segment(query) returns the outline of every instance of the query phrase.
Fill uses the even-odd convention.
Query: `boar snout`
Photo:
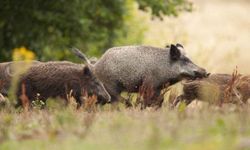
[[[207,71],[203,68],[199,68],[199,69],[194,71],[194,78],[199,78],[208,77],[209,76],[209,72],[208,74]]]
[[[98,102],[102,104],[103,102],[103,104],[108,103],[111,101],[111,96],[110,95],[104,86],[101,82],[99,82],[101,86],[101,90],[98,91],[101,91],[99,96],[98,97]]]
[[[99,104],[103,105],[107,103],[110,103],[111,99],[110,101],[110,97],[104,96],[98,96],[98,100],[97,98],[98,102],[97,100],[98,104]]]
[[[208,77],[209,73],[207,73],[205,69],[201,68],[193,70],[186,71],[186,70],[181,73],[181,76],[184,78],[191,79],[192,80],[197,78],[201,78]]]
[[[98,96],[98,103],[102,104],[103,102],[103,104],[108,103],[111,101],[111,98],[109,94],[107,93],[103,93],[102,95]]]

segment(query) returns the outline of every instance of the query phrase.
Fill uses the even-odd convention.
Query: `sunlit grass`
[[[142,111],[134,109],[117,111],[108,109],[106,110],[100,110],[94,113],[89,113],[85,111],[73,110],[68,108],[56,109],[35,110],[30,112],[16,113],[7,114],[4,110],[0,111],[0,128],[1,132],[0,139],[0,149],[73,149],[83,149],[81,148],[98,149],[102,148],[109,149],[164,149],[168,148],[173,149],[232,149],[250,147],[245,143],[250,140],[250,118],[248,117],[249,111],[248,107],[232,111],[231,109],[223,108],[217,110],[209,107],[200,110],[196,109],[172,110],[168,110],[168,108],[163,108],[157,111],[147,110]]]

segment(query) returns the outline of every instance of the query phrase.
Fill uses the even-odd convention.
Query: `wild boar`
[[[0,63],[0,93],[1,93],[5,96],[9,95],[8,94],[8,91],[10,87],[12,79],[13,76],[15,71],[15,67],[23,68],[24,66],[31,65],[35,65],[41,63],[40,61],[14,61],[10,62],[6,62]]]
[[[159,105],[161,105],[163,98],[159,98],[160,92],[163,86],[167,83],[171,85],[185,78],[192,78],[203,77],[207,76],[206,70],[200,67],[195,64],[187,57],[183,51],[183,46],[179,44],[173,45],[173,44],[168,48],[160,48],[149,46],[128,46],[116,47],[108,49],[96,63],[92,65],[85,55],[78,50],[74,48],[73,51],[77,56],[86,61],[88,65],[93,72],[100,81],[102,81],[105,87],[111,96],[111,102],[114,102],[118,100],[124,100],[120,95],[121,91],[134,92],[138,92],[140,86],[146,87],[150,87],[154,92],[151,99],[159,99],[160,101]],[[154,104],[146,104],[150,106]]]
[[[25,74],[21,76],[20,81],[19,87],[17,92],[17,96],[18,100],[17,106],[20,106],[22,101],[21,102],[20,96],[23,95],[23,91],[25,91],[25,94],[30,101],[38,99],[44,101],[50,97],[61,97],[67,101],[67,96],[71,93],[72,98],[73,96],[77,103],[77,109],[81,106],[83,101],[81,96],[84,96],[84,92],[86,92],[88,96],[96,95],[99,103],[106,102],[110,100],[110,96],[106,90],[101,82],[95,77],[91,71],[88,66],[64,61],[65,62],[52,62],[42,63],[31,67]],[[25,90],[22,89],[25,87]]]
[[[250,96],[250,75],[245,75],[247,76],[241,76],[236,83],[235,87],[237,92],[238,92],[241,97],[242,102],[245,103],[249,100]]]
[[[250,83],[250,78],[243,77],[242,75],[238,75],[234,80],[233,76],[229,74],[213,74],[208,77],[209,78],[198,79],[200,80],[195,80],[184,83],[183,84],[183,94],[177,97],[175,101],[173,102],[173,106],[176,106],[179,102],[183,101],[187,105],[191,103],[195,99],[219,104],[224,103],[236,103],[241,104],[246,102],[246,101],[250,96],[250,91],[249,87]]]

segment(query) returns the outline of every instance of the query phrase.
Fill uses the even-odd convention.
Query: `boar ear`
[[[179,47],[184,48],[183,45],[182,45],[178,43],[177,42],[176,47]]]
[[[87,76],[91,76],[92,73],[91,72],[90,68],[87,66],[86,65],[83,69],[83,74]]]
[[[175,46],[176,45],[171,44],[170,49],[170,56],[172,60],[178,60],[180,58],[181,54],[180,50]]]

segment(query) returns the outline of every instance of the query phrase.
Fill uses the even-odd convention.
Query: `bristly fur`
[[[60,97],[66,100],[67,104],[67,96],[72,90],[72,95],[76,100],[79,108],[83,102],[82,97],[82,93],[85,89],[89,96],[96,95],[100,102],[104,101],[108,101],[109,95],[106,91],[102,85],[95,77],[86,65],[78,64],[73,63],[64,61],[65,62],[52,62],[42,63],[38,65],[32,66],[25,74],[21,76],[19,87],[19,89],[17,92],[17,98],[22,94],[22,84],[25,84],[26,93],[25,93],[29,100],[32,101],[36,99],[46,101],[47,98],[52,97]],[[39,92],[39,97],[36,96]],[[18,104],[20,106],[20,99]]]
[[[29,62],[23,61],[14,61],[12,62],[8,62],[0,63],[0,79],[3,84],[2,85],[0,89],[0,93],[1,93],[5,96],[6,96],[8,95],[8,91],[10,87],[12,79],[13,73],[16,71],[12,69],[16,66],[15,65],[22,67],[25,65],[29,64],[34,65],[41,63],[43,62],[37,61],[33,61]]]
[[[108,49],[97,62],[93,65],[92,69],[97,78],[101,80],[111,96],[111,102],[124,99],[119,95],[123,91],[134,92],[138,92],[140,86],[145,85],[152,85],[152,89],[155,97],[159,96],[163,85],[167,83],[175,83],[187,76],[196,78],[197,77],[204,77],[207,75],[206,70],[196,65],[188,58],[187,58],[177,46],[172,44],[170,48],[160,48],[148,46],[128,46],[116,47]],[[88,59],[78,50],[74,50],[77,56],[84,60]]]
[[[232,74],[233,75],[227,74],[212,74],[207,78],[205,78],[198,80],[191,81],[183,84],[183,94],[177,97],[173,103],[173,106],[176,106],[179,102],[184,101],[187,105],[191,103],[195,99],[207,101],[211,101],[212,96],[208,97],[203,96],[205,92],[209,92],[207,91],[201,90],[208,87],[206,86],[217,87],[218,96],[213,102],[217,103],[220,107],[224,103],[230,103],[241,104],[246,103],[246,102],[250,97],[250,77],[248,76],[239,75],[236,69]],[[248,77],[248,81],[246,80]]]

